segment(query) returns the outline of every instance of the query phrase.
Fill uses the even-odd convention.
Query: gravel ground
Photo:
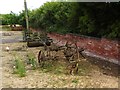
[[[61,75],[50,73],[46,73],[41,70],[27,70],[27,75],[24,77],[19,77],[19,76],[15,74],[11,74],[13,73],[13,68],[14,56],[13,54],[15,53],[23,58],[27,56],[25,55],[29,52],[32,52],[36,54],[36,58],[37,56],[38,51],[43,48],[39,47],[35,48],[29,48],[25,51],[14,51],[14,49],[16,49],[20,47],[22,47],[22,45],[26,45],[26,43],[18,42],[20,43],[14,43],[0,44],[1,48],[2,46],[1,56],[0,56],[2,60],[2,87],[5,88],[118,88],[118,76],[110,75],[103,74],[100,69],[94,69],[91,73],[90,75],[86,75],[82,76],[78,75],[71,75],[59,74]],[[8,45],[10,47],[10,51],[6,51],[5,49]],[[93,67],[96,68],[96,67],[97,66]]]
[[[58,75],[50,73],[45,73],[39,70],[27,70],[27,76],[23,77],[22,78],[15,74],[11,74],[13,73],[13,64],[14,60],[13,53],[18,53],[19,55],[24,57],[27,52],[25,51],[26,52],[21,51],[17,52],[12,50],[13,49],[19,47],[17,46],[21,46],[25,43],[12,43],[8,45],[10,45],[10,49],[11,49],[9,52],[5,51],[5,47],[9,44],[3,44],[0,46],[4,47],[1,49],[3,49],[1,57],[2,57],[2,71],[3,69],[2,78],[2,84],[4,88],[36,88],[41,87],[54,88],[52,87],[63,88],[67,87],[76,88],[93,88],[91,87],[98,88],[117,88],[118,86],[118,78],[113,76],[110,76],[102,74],[99,70],[97,71],[94,70],[94,73],[90,76],[77,76],[67,75],[61,74],[63,75]],[[38,52],[40,48],[29,48],[28,52],[29,51],[34,51],[34,53],[38,53]],[[75,80],[77,80],[77,82],[72,82]]]

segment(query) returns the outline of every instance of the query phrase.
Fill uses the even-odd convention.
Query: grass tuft
[[[25,77],[26,75],[26,70],[24,64],[21,59],[17,57],[16,59],[15,57],[15,65],[14,72],[12,73],[17,74],[19,74],[20,77]]]
[[[72,79],[72,83],[78,83],[78,79],[74,79],[73,81]]]
[[[29,62],[27,63],[31,64],[31,66],[33,70],[37,69],[37,64],[35,56],[33,53],[28,53],[28,58]]]
[[[52,60],[47,60],[49,61],[44,61],[42,67],[39,68],[45,73],[49,72],[47,73],[53,73],[58,75],[61,74],[65,74],[63,73],[67,71],[65,71],[65,67],[63,63],[63,62],[56,61]]]

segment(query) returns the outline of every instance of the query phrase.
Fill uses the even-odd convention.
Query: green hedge
[[[48,32],[67,33],[75,33],[89,36],[100,37],[105,37],[114,39],[120,37],[119,29],[120,31],[120,2],[112,3],[114,2],[108,3],[95,3],[71,2],[47,2],[39,8],[31,11],[30,10],[28,11],[29,15],[30,28],[31,27],[36,29],[41,28]],[[26,25],[25,20],[24,11],[20,13],[18,17],[18,23],[23,25],[25,27]],[[14,14],[11,15],[15,16]]]

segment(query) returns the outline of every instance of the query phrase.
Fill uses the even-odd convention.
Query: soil
[[[37,47],[27,48],[23,48],[23,45],[26,46],[26,43],[24,42],[17,42],[13,43],[9,43],[1,44],[0,45],[2,48],[2,52],[0,55],[2,62],[2,66],[0,65],[2,72],[2,87],[5,88],[118,88],[118,81],[119,81],[118,77],[120,76],[118,72],[118,70],[119,66],[105,61],[99,60],[93,58],[87,57],[87,60],[80,63],[80,67],[79,69],[80,73],[77,75],[73,75],[62,73],[54,73],[53,74],[54,70],[46,72],[45,72],[40,68],[35,70],[27,69],[25,77],[20,77],[16,74],[13,74],[13,69],[15,58],[14,59],[14,54],[21,57],[23,61],[26,61],[26,57],[29,52],[30,52],[34,53],[36,58],[39,51],[39,50],[43,50],[43,47]],[[58,54],[61,58],[60,59],[62,60],[57,62],[64,62],[64,59],[61,53],[63,52],[58,52]],[[9,46],[10,50],[8,51],[7,52],[5,48],[8,46]],[[24,50],[19,50],[19,48],[26,49]],[[21,35],[20,33],[19,35]],[[5,36],[4,37],[5,39]],[[81,73],[82,72],[84,73]]]

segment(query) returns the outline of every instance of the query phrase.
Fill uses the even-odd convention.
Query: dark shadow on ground
[[[94,65],[95,65],[100,68],[101,72],[106,75],[113,76],[117,77],[120,76],[120,71],[119,73],[120,69],[120,66],[118,65],[104,60],[98,59],[91,57],[87,57],[89,62]]]

